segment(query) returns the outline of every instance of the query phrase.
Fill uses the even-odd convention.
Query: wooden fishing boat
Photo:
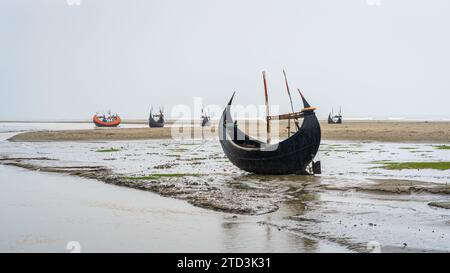
[[[102,115],[97,115],[97,114],[93,116],[93,120],[94,124],[98,127],[117,127],[121,122],[121,120],[120,116],[116,115],[108,115],[110,116]]]
[[[152,109],[150,110],[149,121],[149,127],[154,128],[160,128],[164,127],[165,123],[164,115],[162,110],[160,108],[159,114],[157,115],[153,115],[152,113]],[[155,118],[158,118],[158,120],[153,119]]]
[[[201,126],[203,127],[210,126],[210,117],[206,116],[202,116],[202,121]]]
[[[333,114],[333,109],[331,112],[328,117],[328,124],[342,124],[342,114],[341,109],[340,109],[338,114],[336,115]]]
[[[210,126],[210,114],[209,116],[206,112],[204,113],[202,108],[202,114],[201,119],[202,117],[201,127],[203,127]]]
[[[301,111],[277,116],[273,116],[267,115],[267,130],[268,136],[267,143],[252,138],[239,129],[237,125],[237,121],[232,120],[230,109],[235,93],[231,98],[222,114],[218,127],[220,143],[224,152],[230,161],[236,166],[246,171],[258,174],[272,174],[276,175],[291,174],[307,174],[320,173],[320,161],[316,162],[313,161],[319,149],[321,138],[321,131],[319,122],[314,112],[315,108],[311,107],[299,90],[304,107]],[[292,119],[296,120],[303,117],[303,123],[295,133],[286,139],[276,144],[270,144],[270,120]],[[268,114],[267,84],[266,86],[265,75],[263,72],[266,98],[266,109]]]

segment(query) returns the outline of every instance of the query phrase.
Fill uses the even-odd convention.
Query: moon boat
[[[328,124],[335,124],[335,121],[332,119],[331,112],[328,117]]]
[[[202,116],[202,120],[201,127],[211,126],[210,125],[210,117],[208,116]]]
[[[219,124],[219,133],[220,143],[224,152],[230,161],[236,166],[245,171],[257,174],[284,175],[287,174],[307,174],[320,173],[320,161],[313,162],[319,148],[321,140],[321,130],[319,122],[312,107],[308,103],[301,92],[300,93],[304,107],[300,112],[294,113],[296,117],[304,119],[302,124],[298,131],[286,139],[276,144],[269,144],[252,138],[237,128],[237,121],[233,121],[230,111],[231,105],[235,94],[234,92],[225,109],[222,114]],[[312,163],[311,171],[308,173],[307,168]]]
[[[117,115],[112,116],[108,117],[95,115],[93,117],[93,121],[96,126],[99,127],[117,127],[121,122],[121,118]]]
[[[202,121],[201,123],[201,127],[205,127],[210,126],[210,116],[207,112],[202,109],[202,113],[201,117]]]
[[[152,114],[152,110],[150,110],[149,123],[149,127],[152,128],[160,128],[164,127],[165,124],[164,115],[161,109],[159,115],[154,115]],[[154,117],[158,117],[158,120],[155,120]]]
[[[333,115],[333,111],[329,114],[328,119],[328,124],[342,124],[342,119],[341,108],[338,115]]]

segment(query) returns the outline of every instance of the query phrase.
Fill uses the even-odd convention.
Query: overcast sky
[[[111,109],[126,118],[147,118],[150,106],[164,105],[169,115],[174,105],[181,104],[192,106],[194,97],[201,97],[204,104],[224,105],[234,91],[238,91],[234,102],[244,105],[264,103],[261,71],[266,69],[268,76],[270,103],[280,105],[280,112],[290,112],[289,101],[284,88],[282,69],[286,69],[292,89],[300,87],[312,105],[319,108],[319,116],[324,118],[332,108],[342,106],[346,117],[429,117],[450,118],[450,0],[379,0],[382,5],[370,5],[378,0],[268,0],[178,0],[81,0],[81,5],[67,5],[78,0],[0,0],[0,120],[33,119],[89,119],[94,112]],[[296,108],[300,107],[298,95],[293,93]]]

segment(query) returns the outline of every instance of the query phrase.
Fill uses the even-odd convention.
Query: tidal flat
[[[264,226],[271,233],[282,233],[312,244],[301,244],[296,248],[284,241],[280,241],[282,251],[318,252],[327,251],[347,251],[368,252],[367,243],[374,240],[381,245],[382,252],[419,252],[450,251],[450,211],[443,206],[450,201],[450,170],[414,168],[384,169],[385,164],[415,162],[450,162],[450,150],[433,148],[441,144],[429,143],[399,143],[340,141],[323,141],[318,157],[322,162],[322,174],[314,176],[287,175],[283,176],[265,176],[246,173],[232,165],[224,155],[218,142],[214,140],[187,140],[155,139],[129,141],[39,142],[0,142],[0,163],[34,171],[55,173],[59,176],[68,175],[101,181],[107,184],[137,189],[172,198],[206,212],[216,213],[237,221],[225,225],[238,225],[241,220],[256,230]],[[251,251],[271,251],[258,248],[249,241],[244,249]],[[118,151],[100,153],[96,150],[121,147]],[[194,246],[192,251],[202,251]],[[102,191],[96,191],[100,198]]]

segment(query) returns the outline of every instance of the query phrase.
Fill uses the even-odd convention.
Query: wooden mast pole
[[[291,95],[290,90],[288,83],[287,77],[284,69],[283,72],[285,80],[285,83],[287,91],[290,101],[291,109],[293,114],[295,112],[294,109]],[[288,121],[288,138],[290,135],[290,118]],[[294,120],[295,124],[297,126],[297,130],[299,128],[297,120]]]
[[[268,97],[268,91],[266,77],[265,71],[263,71],[262,74],[263,74],[264,88],[265,99],[266,113],[266,122],[267,138],[267,142],[269,145],[271,141],[271,137],[270,135],[271,131],[270,120],[270,115]]]

